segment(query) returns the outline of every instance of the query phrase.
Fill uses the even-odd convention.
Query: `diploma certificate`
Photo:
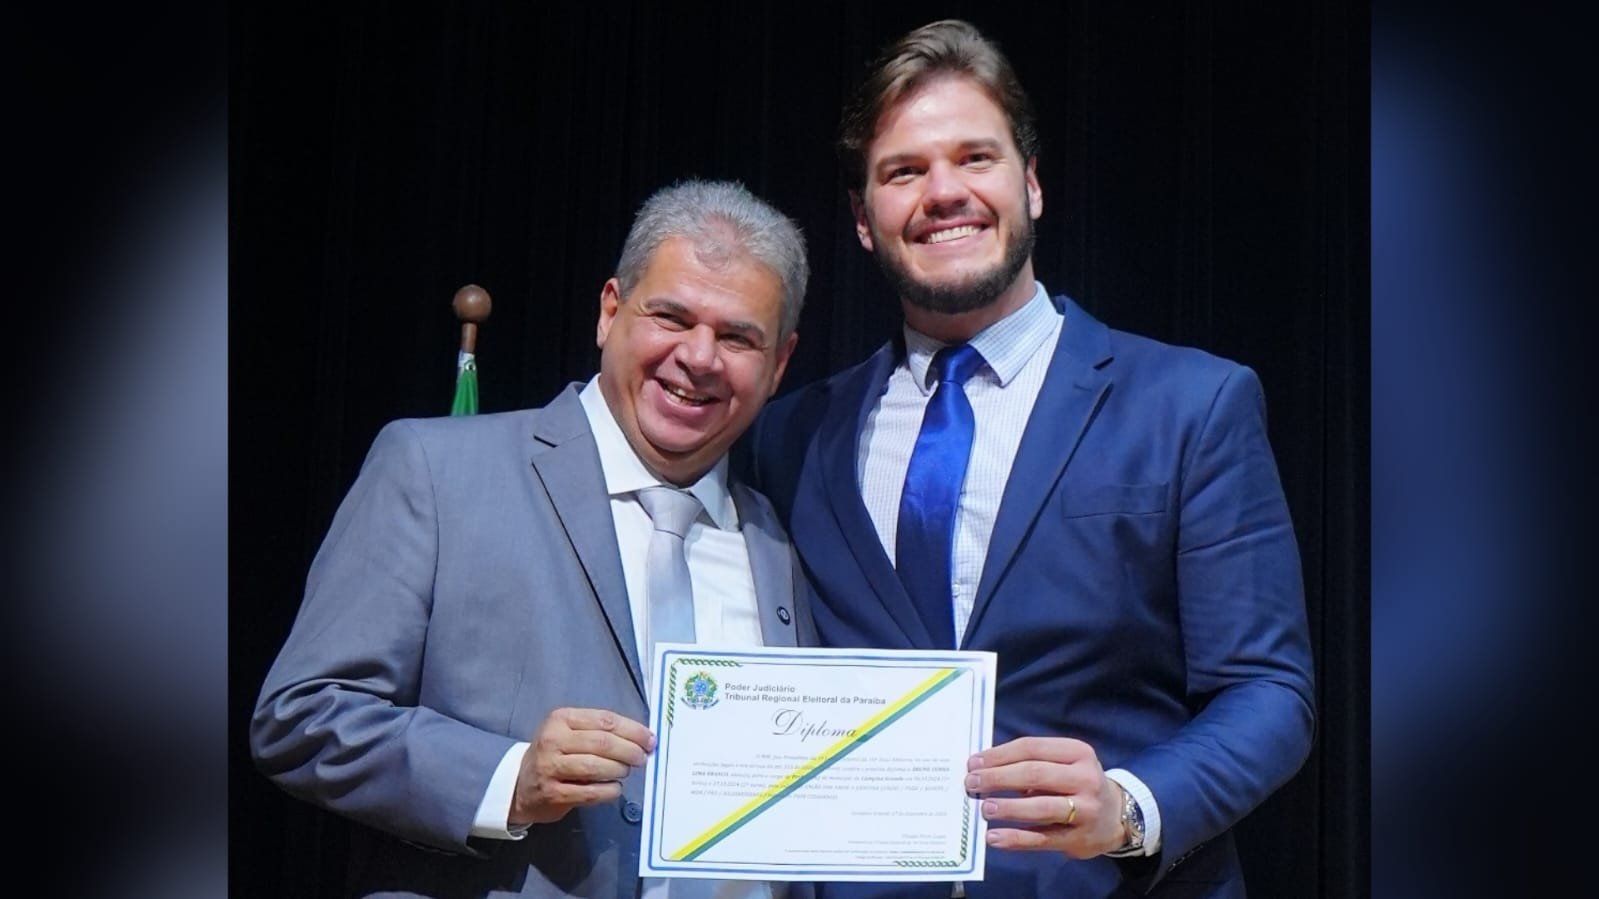
[[[995,656],[990,652],[755,648],[720,651],[704,646],[669,644],[658,647],[653,663],[651,723],[658,745],[647,761],[640,876],[781,880],[981,880],[984,873],[986,828],[978,802],[964,791],[967,758],[992,740]]]

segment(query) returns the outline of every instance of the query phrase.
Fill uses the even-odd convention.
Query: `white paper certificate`
[[[986,825],[964,786],[967,758],[991,742],[996,656],[987,652],[750,648],[722,651],[702,646],[664,645],[653,659],[651,722],[658,743],[647,764],[640,876],[783,880],[981,880],[984,874]]]

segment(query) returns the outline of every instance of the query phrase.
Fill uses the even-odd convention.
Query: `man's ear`
[[[776,357],[776,363],[772,380],[771,389],[768,394],[768,398],[775,394],[779,385],[780,385],[788,363],[797,344],[799,334],[795,331],[782,340],[777,348]]]
[[[596,346],[603,349],[609,331],[614,321],[622,301],[619,280],[613,277],[607,281],[602,289],[600,300],[600,309],[596,331]]]
[[[1034,220],[1040,219],[1043,209],[1043,194],[1036,174],[1037,156],[1028,159],[1025,178],[1026,182],[1030,217]]]
[[[870,253],[874,249],[869,225],[866,218],[865,204],[862,191],[852,190],[848,192],[858,238],[865,249]]]

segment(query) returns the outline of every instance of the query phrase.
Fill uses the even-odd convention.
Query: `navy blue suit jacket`
[[[1050,852],[990,851],[985,881],[965,887],[971,897],[1242,896],[1244,886],[1229,829],[1299,769],[1308,754],[1313,728],[1312,667],[1297,546],[1266,431],[1262,387],[1252,370],[1194,349],[1175,347],[1107,328],[1066,297],[1057,297],[1065,325],[1007,482],[962,648],[998,652],[995,744],[1023,736],[1068,736],[1091,743],[1105,768],[1126,767],[1150,788],[1161,811],[1162,850],[1154,858],[1076,860]],[[895,342],[857,366],[771,403],[745,441],[751,482],[773,500],[819,596],[814,612],[822,645],[928,649],[931,639],[878,540],[856,479],[861,427],[903,350]],[[825,896],[949,896],[949,884],[829,884]]]

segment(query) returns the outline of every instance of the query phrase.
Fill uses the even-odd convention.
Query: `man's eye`
[[[741,350],[756,349],[757,345],[753,340],[746,336],[741,334],[724,334],[721,339],[724,344],[729,346],[734,349]]]
[[[889,172],[887,180],[892,183],[904,183],[919,174],[919,170],[912,167],[900,167]]]

